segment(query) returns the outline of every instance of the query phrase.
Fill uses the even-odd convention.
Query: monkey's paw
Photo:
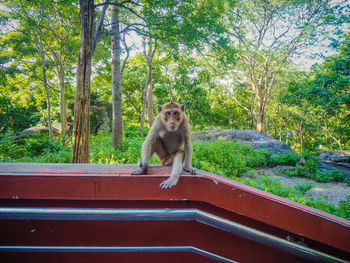
[[[163,189],[171,188],[173,186],[177,184],[179,177],[171,177],[161,183],[160,186]]]
[[[139,168],[131,173],[133,175],[138,175],[147,174],[147,170],[148,170],[146,166],[146,168],[142,167]]]
[[[183,170],[186,172],[190,173],[192,175],[196,175],[197,173],[195,169],[191,168],[184,167]]]

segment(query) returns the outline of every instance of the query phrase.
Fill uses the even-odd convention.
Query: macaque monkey
[[[172,171],[170,177],[159,185],[161,188],[166,189],[176,185],[183,170],[192,174],[196,174],[196,171],[192,167],[192,147],[189,121],[184,111],[185,106],[171,101],[162,106],[158,105],[158,114],[142,146],[142,158],[139,164],[139,168],[131,173],[135,175],[146,174],[147,172],[150,158],[155,153],[160,161],[161,165],[172,166]]]

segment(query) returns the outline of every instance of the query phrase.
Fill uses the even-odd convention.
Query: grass
[[[331,204],[325,199],[312,199],[306,193],[312,188],[312,184],[299,184],[293,187],[287,187],[282,185],[279,180],[265,175],[255,176],[255,168],[267,166],[273,167],[279,165],[294,165],[300,160],[301,154],[290,153],[286,154],[274,155],[262,150],[253,150],[246,144],[234,141],[217,141],[209,142],[197,141],[193,143],[194,152],[193,157],[193,166],[199,169],[206,170],[225,177],[230,178],[245,184],[282,197],[350,220],[350,197],[336,205]],[[57,138],[52,142],[45,136],[36,136],[32,138],[14,139],[10,134],[0,138],[0,162],[71,163],[71,138],[67,138],[67,143],[63,146],[61,138]],[[138,127],[134,126],[125,127],[122,151],[114,149],[111,145],[111,133],[100,133],[95,136],[91,136],[90,151],[90,162],[100,164],[110,163],[119,164],[136,164],[140,158],[140,153],[143,140],[138,133]],[[282,173],[291,176],[310,178],[319,181],[344,181],[340,173],[336,171],[326,173],[318,171],[319,162],[312,153],[302,153],[306,161],[305,166],[296,166],[296,168]],[[152,157],[151,164],[160,164],[156,158]],[[239,177],[244,172],[249,173],[251,177]]]
[[[295,189],[304,195],[305,194],[310,190],[313,188],[314,184],[310,182],[300,182],[302,183],[298,183],[292,187],[296,188]]]

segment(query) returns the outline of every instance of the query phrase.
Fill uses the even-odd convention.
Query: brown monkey
[[[171,176],[160,184],[160,187],[164,189],[170,188],[176,184],[183,170],[192,174],[196,174],[196,171],[192,167],[192,148],[190,128],[189,122],[184,111],[185,106],[172,101],[160,106],[158,104],[158,114],[142,146],[142,159],[139,164],[139,168],[131,173],[135,175],[146,174],[147,172],[150,158],[155,152],[162,165],[172,165],[172,169]]]

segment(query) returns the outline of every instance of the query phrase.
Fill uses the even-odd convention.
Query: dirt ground
[[[290,177],[282,175],[278,175],[274,173],[273,169],[269,168],[264,168],[264,173],[265,175],[280,179],[281,185],[292,187],[298,184],[305,183],[310,183],[314,186],[305,194],[315,198],[325,198],[328,202],[333,204],[337,204],[341,201],[347,200],[347,196],[350,196],[350,185],[346,183],[338,182],[321,183],[310,179],[295,177]]]

